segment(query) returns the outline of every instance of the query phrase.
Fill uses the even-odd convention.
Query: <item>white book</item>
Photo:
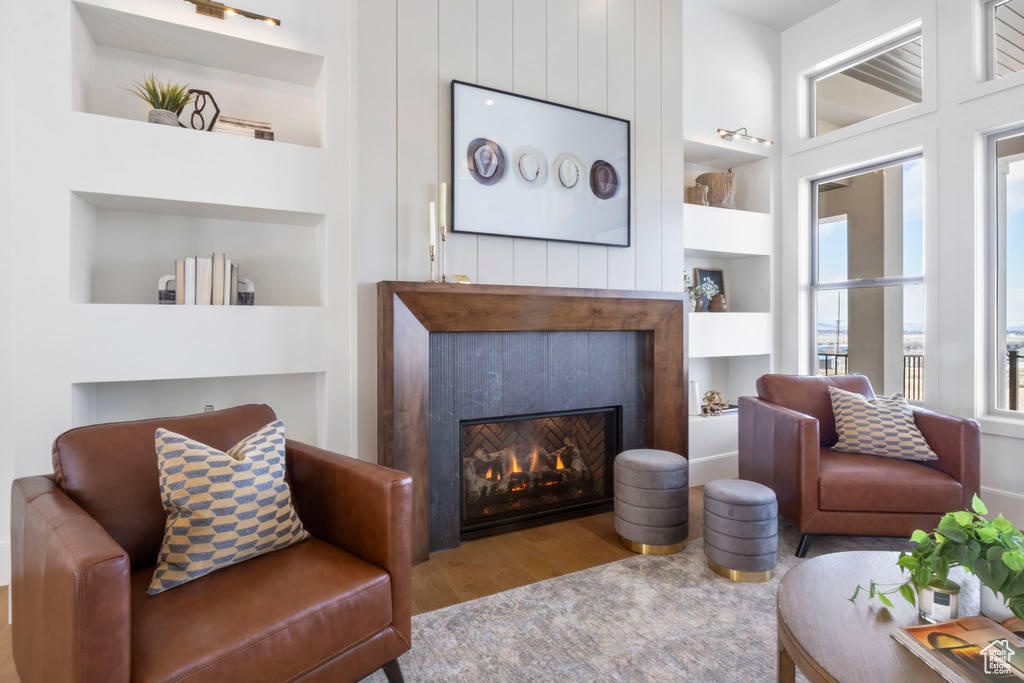
[[[209,257],[197,257],[196,262],[196,305],[210,305],[212,298],[212,283],[213,259]]]
[[[225,301],[223,294],[223,284],[225,280],[225,255],[222,253],[218,254],[214,253],[212,257],[211,293],[211,305],[224,305]]]
[[[187,257],[185,261],[184,292],[184,301],[185,305],[196,305],[196,274],[197,266],[195,257]]]
[[[231,281],[232,263],[230,259],[225,259],[223,285],[223,305],[235,305],[235,301],[231,300]]]

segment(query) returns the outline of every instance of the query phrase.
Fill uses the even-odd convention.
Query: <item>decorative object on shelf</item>
[[[236,15],[266,23],[271,25],[280,26],[282,22],[278,19],[242,9],[211,0],[184,0],[196,6],[196,13],[206,16],[223,19],[227,17]]]
[[[626,247],[630,246],[630,121],[464,82],[451,81],[452,141],[452,212],[450,230],[458,232]]]
[[[701,409],[701,415],[706,416],[720,416],[730,406],[724,400],[721,392],[715,391],[707,391],[702,399],[703,405]]]
[[[255,302],[255,289],[254,284],[251,279],[239,277],[237,280],[238,289],[237,294],[237,305],[242,306],[254,306]]]
[[[706,300],[702,293],[698,293],[694,305],[693,312],[706,312]]]
[[[716,294],[711,297],[711,301],[708,305],[708,312],[727,312],[728,308],[724,294]]]
[[[685,188],[685,203],[696,205],[709,206],[708,196],[709,192],[709,187],[706,185],[697,183],[694,187],[689,188]]]
[[[270,123],[228,116],[219,117],[212,129],[214,132],[230,134],[263,140],[274,141],[275,137]]]
[[[702,397],[700,393],[699,385],[696,380],[689,380],[688,412],[689,416],[700,416],[702,411]]]
[[[149,77],[144,78],[143,83],[133,82],[133,87],[124,89],[153,107],[148,116],[148,122],[179,127],[178,112],[191,102],[193,98],[188,85],[174,85],[169,81],[161,84],[151,72]]]
[[[447,282],[446,271],[446,249],[447,217],[447,183],[440,183],[439,198],[440,231],[441,237],[440,262],[440,268],[441,282]]]
[[[171,304],[176,304],[176,275],[167,275],[160,278],[158,285],[158,303],[162,305]]]
[[[917,604],[920,618],[931,623],[939,623],[958,618],[959,596],[961,588],[959,584],[954,581],[947,579],[943,581],[935,578],[924,587],[918,589]]]
[[[695,180],[696,184],[708,186],[708,204],[713,207],[735,209],[736,205],[735,199],[737,188],[735,175],[730,167],[727,172],[710,172],[699,175]]]
[[[723,296],[721,302],[724,308],[725,302],[724,270],[720,269],[696,267],[694,277],[706,304],[711,304],[717,295]],[[707,309],[711,311],[715,310],[708,305]]]
[[[207,91],[196,89],[189,89],[188,93],[192,96],[190,102],[183,104],[175,113],[181,127],[195,130],[212,131],[219,117],[220,110],[212,94]],[[188,104],[192,104],[193,108],[188,117],[189,125],[180,122],[180,116]],[[206,108],[208,104],[213,106],[213,114],[208,124],[206,121]]]
[[[254,305],[254,286],[251,280],[239,277],[239,263],[234,263],[223,254],[213,254],[211,258],[189,257],[175,262],[175,274],[161,277],[158,282],[158,304],[197,305]]]
[[[763,144],[767,146],[772,146],[774,141],[757,137],[748,134],[746,127],[742,127],[735,130],[718,129],[717,131],[721,138],[728,141],[733,141],[738,139]]]
[[[702,312],[705,307],[705,287],[699,281],[695,283],[688,274],[684,274],[684,291],[688,296],[690,312]]]
[[[434,271],[436,236],[436,206],[434,202],[429,202],[429,214],[428,218],[429,230],[429,277],[425,282],[432,283],[436,282]]]
[[[453,279],[456,283],[463,284],[471,284],[470,279],[465,275],[453,275]]]
[[[975,493],[972,503],[972,511],[960,510],[943,515],[934,533],[915,530],[909,539],[918,545],[911,551],[901,552],[896,564],[910,574],[910,578],[893,588],[891,584],[881,584],[871,581],[868,589],[858,585],[850,599],[854,601],[862,590],[869,591],[869,597],[877,597],[886,606],[893,606],[888,596],[898,593],[911,604],[918,605],[919,592],[937,580],[945,584],[951,567],[960,566],[979,579],[982,589],[982,613],[995,621],[1006,619],[1006,609],[1013,616],[1024,620],[1024,534],[1000,514],[994,520],[987,520],[988,509]],[[995,600],[990,599],[986,610],[985,588]]]

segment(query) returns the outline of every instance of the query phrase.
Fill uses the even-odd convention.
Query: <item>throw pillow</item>
[[[167,517],[164,539],[153,578],[147,592],[151,596],[222,568],[299,542],[309,537],[292,506],[290,490],[285,480],[285,436],[283,422],[277,420],[244,439],[225,453],[184,436],[162,429],[156,430],[156,445],[162,500]]]
[[[836,451],[866,454],[924,462],[938,459],[917,427],[911,406],[899,393],[889,398],[884,397],[869,399],[857,393],[847,391],[830,386],[829,391],[835,417],[838,441],[831,449]]]

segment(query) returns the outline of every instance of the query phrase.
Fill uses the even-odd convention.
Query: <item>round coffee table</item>
[[[916,609],[898,594],[890,597],[894,607],[888,608],[862,591],[856,602],[848,600],[858,583],[866,588],[871,580],[881,583],[898,583],[907,577],[896,564],[898,552],[841,552],[817,557],[804,561],[786,573],[779,585],[777,599],[778,659],[778,680],[789,682],[795,679],[795,666],[812,682],[918,683],[945,680],[891,637],[891,633],[901,627],[922,624]],[[959,603],[960,617],[978,614],[979,600],[977,581],[956,567],[949,575],[962,586]]]

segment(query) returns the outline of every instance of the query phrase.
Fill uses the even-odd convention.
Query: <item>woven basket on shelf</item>
[[[718,172],[704,173],[696,178],[696,184],[709,186],[707,199],[710,206],[715,207],[735,209],[736,182],[731,167],[726,173]]]
[[[695,187],[685,188],[685,202],[691,204],[706,206],[709,206],[708,197],[708,193],[709,189],[707,185],[697,184]]]

